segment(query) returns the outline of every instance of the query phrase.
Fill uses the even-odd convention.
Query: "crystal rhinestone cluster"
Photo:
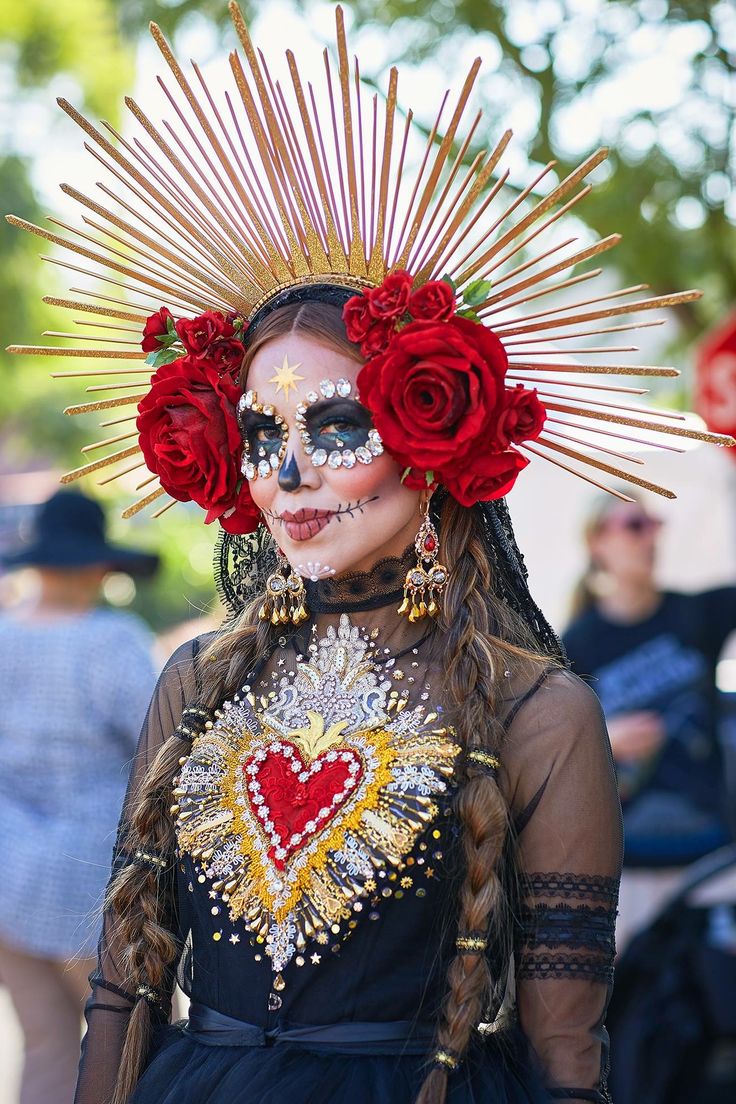
[[[267,456],[265,448],[261,448],[256,463],[252,456],[248,440],[247,434],[243,434],[244,447],[241,465],[241,472],[249,480],[259,477],[267,478],[280,467],[285,455],[288,438],[288,428],[283,417],[277,413],[272,405],[261,403],[255,391],[247,390],[240,399],[238,403],[238,412],[241,416],[247,410],[262,414],[266,417],[273,418],[276,425],[281,430],[281,438],[278,450]]]
[[[368,464],[377,456],[381,455],[384,450],[380,435],[374,427],[369,430],[366,443],[354,449],[340,447],[330,451],[315,446],[307,425],[306,417],[309,407],[317,402],[337,397],[348,398],[353,394],[351,381],[341,378],[335,381],[323,378],[319,385],[319,391],[308,391],[304,401],[297,405],[295,417],[305,452],[315,467],[320,467],[326,464],[333,469],[354,467],[356,462]]]

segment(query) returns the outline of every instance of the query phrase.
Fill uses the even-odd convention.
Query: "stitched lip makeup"
[[[313,538],[329,524],[331,518],[335,516],[335,511],[310,508],[302,508],[295,512],[284,511],[279,516],[288,535],[292,540],[303,541]]]

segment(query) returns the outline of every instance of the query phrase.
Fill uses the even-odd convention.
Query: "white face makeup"
[[[420,493],[406,488],[400,481],[400,466],[383,450],[368,412],[355,398],[360,363],[312,338],[295,333],[273,339],[259,349],[250,365],[240,419],[245,441],[251,493],[275,539],[293,568],[308,579],[368,568],[384,556],[399,555],[414,538],[420,521]]]

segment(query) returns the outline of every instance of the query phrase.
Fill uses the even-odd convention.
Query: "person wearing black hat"
[[[41,506],[29,542],[2,560],[4,568],[32,567],[38,574],[38,595],[32,602],[0,614],[0,840],[3,857],[3,888],[0,897],[0,982],[7,986],[25,1037],[25,1061],[21,1092],[23,1104],[68,1104],[74,1094],[81,1011],[95,947],[99,913],[118,810],[125,785],[128,766],[155,677],[149,632],[133,614],[97,607],[101,584],[110,570],[142,577],[155,573],[158,556],[117,547],[106,539],[104,513],[97,502],[75,491],[61,491]]]

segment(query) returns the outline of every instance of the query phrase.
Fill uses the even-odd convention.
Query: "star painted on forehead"
[[[297,391],[297,381],[303,381],[304,377],[296,373],[296,369],[302,365],[299,362],[293,365],[289,364],[287,356],[284,355],[283,362],[280,367],[274,365],[275,375],[267,381],[276,385],[276,391],[283,390],[285,398],[288,400],[289,394],[289,389],[292,388]]]

